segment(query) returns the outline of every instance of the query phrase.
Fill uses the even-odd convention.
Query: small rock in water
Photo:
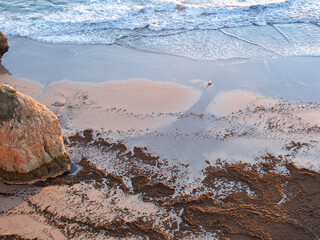
[[[58,176],[70,169],[71,160],[65,150],[62,135],[60,124],[56,115],[47,108],[33,99],[18,92],[12,87],[8,85],[0,85],[0,180],[7,183],[18,184],[32,183],[38,181],[43,181],[48,178]]]
[[[208,86],[211,86],[213,84],[212,81],[208,81]]]

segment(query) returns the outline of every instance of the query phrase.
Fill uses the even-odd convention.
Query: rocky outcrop
[[[0,61],[0,75],[3,74],[10,74],[10,72],[2,65],[1,58]]]
[[[60,124],[55,114],[48,109],[31,98],[20,93],[10,86],[6,85],[0,85],[0,178],[3,182],[17,184],[32,183],[38,181],[43,181],[50,177],[54,177],[60,175],[70,169],[71,160],[66,152],[64,147]]]
[[[9,47],[7,39],[7,38],[0,30],[0,60],[4,53],[6,53],[8,51]]]

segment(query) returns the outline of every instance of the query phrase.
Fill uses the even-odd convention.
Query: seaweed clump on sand
[[[68,175],[52,180],[51,184],[73,184],[84,182],[91,184],[98,188],[106,187],[116,189],[120,189],[128,195],[142,195],[142,201],[154,204],[162,209],[158,216],[161,220],[160,228],[154,224],[155,220],[149,219],[139,219],[129,222],[122,219],[104,226],[101,226],[92,219],[76,223],[90,228],[93,232],[102,231],[108,236],[126,237],[131,236],[140,236],[152,239],[183,239],[192,237],[199,237],[204,234],[211,233],[220,239],[316,239],[320,234],[320,201],[320,174],[314,171],[298,167],[291,163],[285,161],[283,156],[275,156],[267,153],[258,164],[253,165],[242,163],[232,164],[220,163],[214,166],[210,165],[204,170],[204,178],[201,183],[202,187],[188,194],[179,193],[174,185],[167,185],[162,178],[157,181],[156,177],[129,171],[127,176],[120,176],[100,170],[85,157],[78,163],[82,168],[76,176]],[[85,132],[69,138],[69,144],[73,146],[79,144],[83,146],[89,145],[99,147],[102,151],[113,151],[119,158],[132,159],[126,164],[130,165],[138,161],[155,168],[162,169],[161,159],[157,158],[146,152],[138,153],[128,151],[127,147],[121,143],[111,143],[101,138],[95,139],[91,130]],[[235,188],[224,195],[217,194],[225,184],[230,185],[231,183],[235,185],[239,184],[246,187],[237,189]],[[280,163],[287,170],[285,174],[275,172]],[[123,177],[130,177],[132,187],[126,187]],[[181,219],[167,218],[168,214],[176,214]],[[144,159],[158,160],[156,164]],[[64,222],[75,223],[72,219]]]
[[[316,239],[320,232],[320,228],[319,224],[320,218],[320,174],[313,171],[297,167],[292,163],[287,163],[286,166],[289,171],[289,175],[284,175],[273,172],[267,172],[261,175],[256,168],[240,163],[242,164],[226,164],[223,166],[211,166],[207,167],[203,183],[207,188],[212,190],[216,189],[216,182],[240,182],[247,185],[254,194],[250,194],[244,191],[234,192],[216,201],[211,194],[205,194],[197,198],[181,198],[173,201],[170,206],[179,210],[183,209],[182,217],[183,225],[179,227],[187,231],[192,231],[199,234],[204,230],[208,232],[219,232],[220,237],[225,237],[231,239]]]

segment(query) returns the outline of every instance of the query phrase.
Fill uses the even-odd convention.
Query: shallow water
[[[43,84],[46,88],[52,83],[63,80],[96,83],[134,79],[147,79],[159,82],[168,82],[175,83],[198,89],[204,89],[208,81],[212,81],[214,86],[207,88],[214,95],[220,91],[243,90],[273,97],[282,97],[288,100],[320,101],[319,93],[320,57],[282,57],[262,59],[243,60],[205,61],[200,61],[161,54],[147,53],[117,46],[87,45],[72,45],[48,44],[21,38],[10,38],[10,51],[3,56],[2,61],[3,66],[14,76],[33,80]],[[193,111],[205,111],[205,106],[198,106]],[[24,61],[21,56],[27,59],[32,59],[32,61]]]

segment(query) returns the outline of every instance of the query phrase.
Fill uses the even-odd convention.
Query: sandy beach
[[[72,160],[71,172],[57,178],[26,186],[0,184],[0,237],[4,239],[319,239],[320,158],[320,99],[319,94],[320,58],[315,56],[267,57],[252,59],[238,59],[219,61],[196,60],[175,56],[140,51],[115,45],[93,45],[49,44],[16,37],[10,37],[10,50],[2,59],[0,67],[0,84],[6,83],[45,105],[58,116],[62,129],[67,150]],[[208,81],[212,81],[214,85],[208,86]]]

